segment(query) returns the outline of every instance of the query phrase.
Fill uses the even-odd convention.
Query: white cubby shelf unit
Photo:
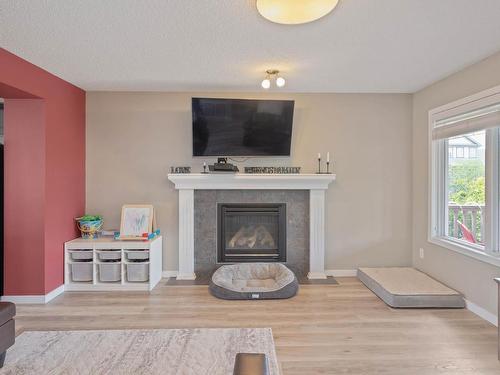
[[[86,239],[78,238],[65,243],[65,291],[103,291],[126,290],[136,290],[151,291],[162,278],[162,237],[160,236],[148,241],[124,241],[116,240],[110,237],[103,237],[95,239]],[[112,262],[102,260],[105,256],[117,259]],[[74,265],[81,270],[79,275],[74,274]],[[103,271],[106,266],[114,272],[107,271],[106,278]],[[134,261],[130,258],[142,258],[140,262]],[[142,281],[129,281],[137,277]],[[114,281],[102,281],[103,278],[107,279],[111,278]],[[133,277],[131,272],[134,268],[140,272],[135,271]],[[83,279],[86,281],[78,281],[74,279]],[[81,259],[87,257],[87,261]]]

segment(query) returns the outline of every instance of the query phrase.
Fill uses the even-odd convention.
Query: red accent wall
[[[63,260],[63,243],[77,236],[74,218],[83,214],[85,206],[85,91],[0,48],[0,97],[5,99],[4,117],[5,137],[5,239],[4,258],[5,262],[4,295],[35,295],[46,294],[63,284],[64,271]]]
[[[4,240],[6,276],[5,291],[11,291],[15,294],[20,294],[24,290],[29,291],[33,294],[43,294],[44,278],[43,266],[44,260],[44,249],[43,245],[44,237],[45,176],[44,161],[45,148],[44,143],[39,140],[44,140],[44,131],[45,105],[42,99],[8,99],[5,104],[6,109],[4,118],[5,126],[4,164],[5,186],[4,190],[5,198],[4,212],[5,224],[4,228],[5,234]]]

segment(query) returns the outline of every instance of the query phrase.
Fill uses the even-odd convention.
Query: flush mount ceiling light
[[[283,24],[301,24],[314,21],[330,13],[337,5],[340,0],[257,0],[256,5],[259,12],[263,17],[273,22]]]
[[[265,89],[269,89],[271,86],[271,81],[274,81],[277,87],[284,87],[286,82],[284,78],[279,74],[279,70],[271,69],[267,70],[266,71],[266,78],[261,82],[261,86]]]

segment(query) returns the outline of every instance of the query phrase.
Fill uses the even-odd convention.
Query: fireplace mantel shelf
[[[260,189],[299,190],[326,190],[329,184],[335,180],[336,174],[258,174],[232,173],[225,174],[219,173],[215,174],[193,173],[188,174],[169,174],[168,179],[174,183],[176,189],[208,190],[223,189],[245,189],[249,190]]]
[[[194,190],[302,190],[309,190],[309,270],[308,277],[312,279],[326,279],[324,268],[325,250],[325,197],[329,184],[335,180],[335,174],[246,174],[242,173],[230,174],[215,174],[191,173],[189,174],[169,174],[168,178],[179,192],[179,270],[176,279],[183,280],[191,280],[195,278],[194,267]]]

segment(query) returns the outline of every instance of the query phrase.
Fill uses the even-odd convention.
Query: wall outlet
[[[424,250],[425,249],[421,248],[419,250],[419,255],[421,259],[424,259],[425,253],[424,255]]]

